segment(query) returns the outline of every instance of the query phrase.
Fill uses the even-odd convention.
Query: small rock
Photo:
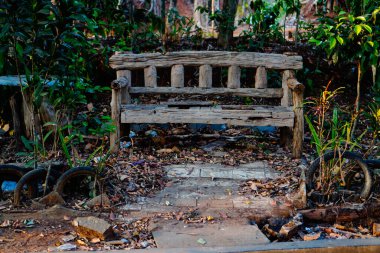
[[[62,241],[66,243],[74,240],[75,238],[75,236],[71,235],[66,235],[68,236],[64,236],[61,238],[61,242]]]
[[[140,244],[142,248],[147,248],[150,244],[150,243],[146,241],[142,241]]]
[[[76,245],[68,243],[61,245],[56,248],[56,250],[61,251],[67,251],[74,250],[78,247]]]
[[[379,235],[380,237],[380,223],[373,223],[373,235],[378,237]]]
[[[99,238],[100,240],[104,240],[113,236],[113,230],[111,225],[106,221],[102,219],[92,216],[88,216],[90,217],[79,217],[74,220],[73,223],[78,234],[88,239]]]
[[[43,204],[47,206],[53,206],[58,204],[61,205],[65,204],[65,203],[64,199],[60,196],[58,192],[54,191],[52,191],[47,195],[40,199],[39,202],[41,204]]]
[[[106,194],[101,194],[86,202],[86,205],[91,208],[96,207],[110,207],[111,205],[111,204],[110,200]]]
[[[126,191],[129,192],[133,192],[137,191],[137,187],[135,183],[131,181],[128,183],[128,185]]]
[[[201,238],[200,237],[197,241],[197,243],[202,244],[200,245],[205,245],[207,242],[205,239]]]

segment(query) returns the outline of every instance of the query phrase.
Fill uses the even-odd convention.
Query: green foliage
[[[378,61],[378,52],[379,46],[378,39],[380,34],[375,32],[376,30],[376,17],[378,10],[370,16],[369,15],[361,16],[354,16],[351,14],[341,11],[336,17],[332,18],[324,16],[320,18],[320,25],[317,27],[313,37],[310,42],[323,49],[327,54],[328,58],[332,60],[333,63],[337,63],[339,60],[348,61],[360,60],[362,64],[368,63],[375,66]]]
[[[351,138],[351,133],[354,117],[340,110],[338,105],[335,105],[334,102],[341,89],[330,91],[328,90],[329,84],[319,97],[310,99],[307,103],[310,107],[309,113],[305,115],[305,119],[311,133],[312,139],[312,145],[316,146],[317,156],[321,156],[328,151],[343,150],[351,150],[356,147],[358,147],[357,140],[354,142]],[[361,137],[357,139],[360,140]]]
[[[272,5],[265,2],[261,0],[257,0],[254,2],[252,2],[251,7],[254,12],[245,17],[239,21],[239,24],[245,24],[249,26],[248,30],[244,30],[241,35],[243,39],[247,40],[250,48],[258,49],[271,43],[279,42],[283,42],[283,38],[280,25],[278,21],[280,14],[280,10],[277,5]]]

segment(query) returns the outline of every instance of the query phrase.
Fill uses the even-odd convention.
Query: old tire
[[[360,199],[367,199],[371,193],[372,185],[372,177],[370,171],[368,167],[359,154],[353,152],[345,151],[340,153],[339,151],[325,153],[322,157],[317,158],[313,161],[308,171],[307,176],[306,182],[307,188],[309,192],[317,189],[317,184],[316,182],[321,170],[321,164],[323,163],[325,167],[331,166],[331,170],[338,166],[338,161],[340,161],[339,164],[344,174],[343,178],[345,182],[344,186],[345,190],[351,190],[350,187],[354,185],[353,181],[355,176],[358,175],[361,177],[361,181],[356,185]],[[339,184],[338,179],[331,183]],[[343,158],[339,160],[339,152],[341,158]],[[339,178],[337,175],[336,178]]]
[[[60,176],[55,186],[54,190],[62,196],[64,195],[64,191],[65,187],[69,181],[79,177],[87,176],[94,177],[94,178],[99,176],[95,169],[91,168],[93,167],[83,166],[85,167],[76,167],[68,170]],[[100,182],[98,179],[98,183]]]
[[[0,165],[0,200],[2,197],[2,189],[1,187],[4,181],[14,181],[18,182],[23,175],[27,173],[30,169],[25,168],[14,165],[10,165],[4,164],[5,165]]]
[[[22,194],[25,185],[29,186],[28,187],[27,196],[29,198],[35,198],[38,192],[38,180],[44,181],[46,178],[48,171],[49,170],[42,168],[38,168],[40,169],[35,169],[30,171],[23,176],[18,182],[15,189],[14,194],[14,206],[16,206],[20,205]],[[54,184],[55,180],[57,177],[56,172],[51,172],[48,182],[48,185],[52,188],[51,186]]]

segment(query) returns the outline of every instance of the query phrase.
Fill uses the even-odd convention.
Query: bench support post
[[[110,134],[110,141],[111,151],[114,153],[118,152],[119,148],[119,144],[121,135],[125,133],[126,128],[121,128],[120,120],[121,110],[121,104],[129,104],[131,99],[127,89],[130,84],[131,76],[131,71],[127,70],[118,70],[117,73],[117,80],[113,81],[111,86],[112,88],[111,112],[111,117],[114,122],[116,128],[114,132]]]
[[[294,78],[290,78],[288,81],[288,86],[293,92],[293,108],[295,116],[294,120],[293,135],[293,149],[292,153],[294,158],[301,158],[302,154],[302,147],[304,136],[304,124],[303,101],[303,95],[305,87]]]
[[[286,70],[282,72],[282,82],[283,96],[281,100],[281,106],[287,107],[291,107],[292,105],[292,95],[291,91],[288,86],[288,79],[294,75],[294,72],[290,70]],[[286,147],[290,146],[291,138],[290,139],[291,133],[291,128],[287,127],[280,127],[280,145]]]

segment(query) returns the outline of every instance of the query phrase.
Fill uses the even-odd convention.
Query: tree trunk
[[[15,94],[10,99],[9,101],[12,112],[13,125],[15,140],[16,138],[16,146],[17,150],[20,150],[22,142],[21,141],[21,136],[23,135],[22,124],[22,120],[20,111],[19,100],[21,99],[17,99]]]
[[[226,49],[230,46],[233,41],[234,22],[237,9],[238,0],[224,0],[223,3],[223,12],[225,15],[224,20],[219,23],[219,26],[218,45],[223,48]]]

